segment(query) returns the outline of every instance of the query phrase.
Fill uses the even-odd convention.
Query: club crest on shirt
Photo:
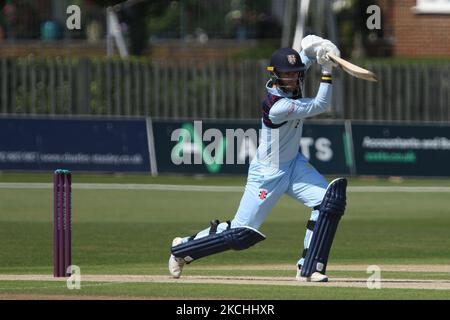
[[[294,55],[287,55],[288,62],[293,65],[296,63],[296,56]]]
[[[258,197],[259,195],[260,200],[264,200],[267,196],[268,192],[266,189],[260,189],[259,193]]]

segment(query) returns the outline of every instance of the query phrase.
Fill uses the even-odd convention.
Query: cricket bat
[[[339,65],[342,69],[351,75],[357,78],[363,79],[369,81],[377,82],[378,81],[375,74],[374,73],[370,71],[353,64],[331,53],[328,53],[328,57],[334,62]]]

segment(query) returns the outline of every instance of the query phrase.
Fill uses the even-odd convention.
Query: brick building
[[[385,32],[384,36],[392,40],[393,52],[393,56],[412,57],[450,57],[450,0],[386,0],[380,2],[383,13],[383,28]]]

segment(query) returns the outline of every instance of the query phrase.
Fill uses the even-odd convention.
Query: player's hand
[[[328,53],[331,53],[339,57],[340,57],[340,52],[338,48],[330,41],[326,40],[326,42],[322,43],[320,47],[317,50],[316,55],[317,63],[321,65],[331,62],[333,66],[336,66],[336,64],[330,60],[329,56],[328,58]]]
[[[327,55],[328,53],[332,53],[339,57],[340,57],[340,52],[336,45],[330,41],[314,35],[309,35],[302,39],[301,45],[304,52],[308,57],[316,59],[317,63],[322,66],[327,63],[331,62],[332,66],[337,66],[329,59]]]
[[[308,35],[302,39],[301,44],[302,49],[307,57],[311,59],[316,59],[317,53],[317,51],[325,39],[322,38],[318,36],[312,35]]]

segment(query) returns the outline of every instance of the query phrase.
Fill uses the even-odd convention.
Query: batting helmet
[[[305,71],[306,67],[303,63],[298,52],[291,48],[280,48],[274,52],[271,58],[270,62],[270,66],[267,67],[267,70],[271,72],[298,72]]]
[[[301,95],[301,90],[303,83],[304,76],[306,69],[306,65],[303,63],[299,54],[297,51],[291,48],[280,48],[274,52],[271,58],[270,62],[270,66],[267,67],[267,71],[271,72],[271,78],[272,82],[282,89],[286,91],[292,91],[292,89],[288,89],[288,87],[282,82],[292,80],[289,78],[281,78],[278,72],[298,72],[297,83],[297,87],[294,91],[299,95]]]

